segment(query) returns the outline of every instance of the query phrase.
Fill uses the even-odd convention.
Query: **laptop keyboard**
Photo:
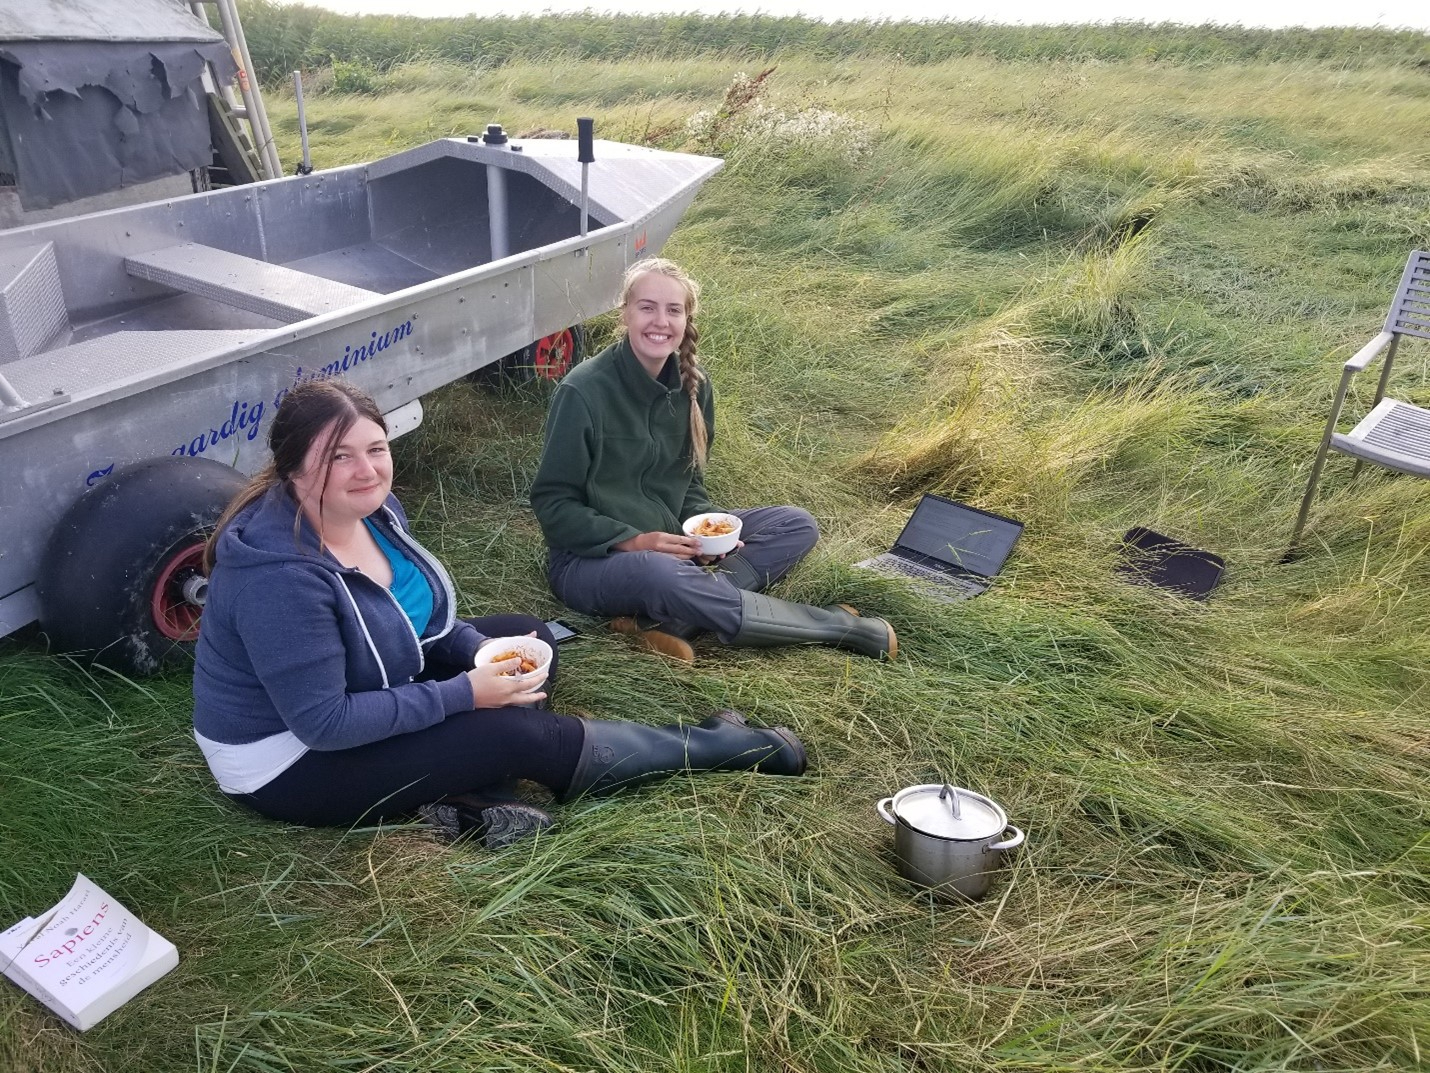
[[[987,586],[968,576],[936,569],[903,557],[887,553],[861,564],[890,575],[900,575],[924,583],[917,586],[922,592],[933,597],[954,600],[975,596],[985,590]]]

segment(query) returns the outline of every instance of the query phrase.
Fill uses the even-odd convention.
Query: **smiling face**
[[[677,280],[655,272],[648,272],[636,278],[630,287],[621,315],[633,352],[652,376],[659,374],[669,356],[678,349],[684,336],[688,319],[688,294],[685,287]]]
[[[300,505],[321,530],[337,524],[354,523],[371,514],[382,505],[391,489],[393,467],[387,436],[382,427],[370,419],[360,416],[335,444],[330,445],[334,424],[330,423],[313,441],[305,457],[302,471],[293,477],[292,484]]]

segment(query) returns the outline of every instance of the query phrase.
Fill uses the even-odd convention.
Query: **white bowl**
[[[514,636],[493,639],[483,645],[474,656],[474,666],[483,666],[497,661],[513,652],[517,652],[527,659],[536,663],[537,667],[532,671],[511,676],[517,681],[535,680],[549,667],[552,657],[552,648],[547,642],[537,637]]]
[[[742,526],[741,520],[738,516],[722,512],[708,512],[693,516],[683,522],[683,531],[688,536],[695,536],[694,530],[705,520],[723,521],[733,524],[734,528],[730,533],[714,536],[699,536],[703,555],[722,555],[734,550],[738,542]]]

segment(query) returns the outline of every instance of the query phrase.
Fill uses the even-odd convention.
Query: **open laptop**
[[[1023,523],[971,507],[934,494],[923,495],[891,550],[855,565],[890,575],[911,578],[926,595],[949,602],[977,596],[988,588],[1001,569],[1024,528]]]

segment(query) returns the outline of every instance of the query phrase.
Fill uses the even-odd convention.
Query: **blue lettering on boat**
[[[265,407],[263,400],[252,401],[235,400],[226,419],[219,424],[195,435],[186,443],[182,443],[171,451],[171,455],[194,457],[243,432],[245,440],[252,441],[258,436]]]
[[[305,372],[302,366],[297,366],[291,383],[278,391],[272,400],[275,409],[291,389],[304,382],[339,376],[355,368],[389,347],[411,335],[413,330],[413,319],[409,318],[380,334],[376,331],[372,331],[368,340],[355,346],[350,343],[345,345],[342,356],[331,361],[310,372]]]

